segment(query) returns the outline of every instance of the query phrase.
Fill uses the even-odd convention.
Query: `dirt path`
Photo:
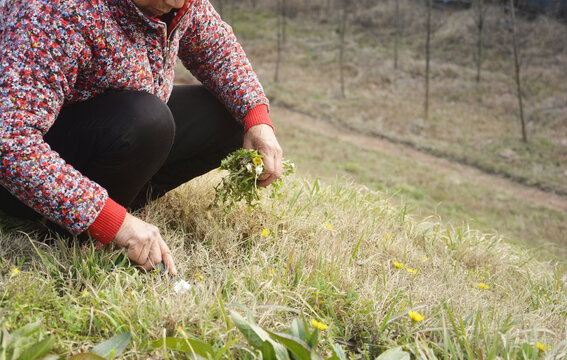
[[[486,173],[476,168],[418,151],[408,146],[365,135],[337,127],[333,125],[281,107],[273,106],[270,111],[274,118],[287,121],[297,127],[339,139],[367,149],[379,151],[384,153],[415,160],[424,165],[450,172],[471,182],[484,185],[500,191],[514,197],[521,198],[542,206],[560,211],[567,214],[567,197],[562,196],[518,183],[500,176]]]

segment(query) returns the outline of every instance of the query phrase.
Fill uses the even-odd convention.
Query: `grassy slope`
[[[250,213],[240,208],[223,224],[220,212],[206,212],[218,174],[212,174],[192,182],[146,209],[147,220],[158,225],[171,245],[182,277],[193,283],[196,292],[178,297],[171,290],[171,282],[155,274],[145,275],[125,265],[119,252],[95,252],[88,248],[70,248],[63,244],[49,248],[33,241],[34,234],[0,234],[0,314],[9,330],[40,318],[43,333],[50,333],[57,339],[57,353],[76,352],[121,331],[130,330],[134,337],[125,358],[148,358],[148,352],[141,349],[141,343],[168,335],[182,337],[185,332],[208,342],[218,349],[236,338],[230,357],[244,358],[250,348],[235,328],[227,328],[219,303],[230,309],[249,308],[263,327],[284,331],[298,312],[332,325],[325,333],[326,339],[345,343],[353,358],[357,352],[371,357],[396,344],[409,344],[412,351],[431,352],[442,358],[494,358],[498,356],[514,358],[564,357],[567,350],[565,323],[567,304],[567,276],[563,266],[534,259],[530,251],[502,242],[498,236],[487,235],[462,227],[452,228],[435,218],[411,217],[404,206],[392,205],[386,194],[340,180],[321,185],[312,177],[321,175],[329,180],[337,170],[352,174],[373,189],[391,191],[392,179],[411,168],[419,182],[396,181],[398,190],[412,201],[432,197],[422,204],[437,202],[435,189],[428,186],[428,171],[410,163],[393,166],[400,161],[320,137],[316,139],[318,152],[336,155],[336,162],[316,156],[305,146],[316,140],[281,124],[279,133],[290,157],[299,164],[299,175],[287,181],[283,198],[275,203],[265,198],[264,211]],[[409,309],[416,309],[427,318],[414,325],[406,315]],[[156,358],[182,358],[179,353],[159,349],[152,355]],[[542,353],[534,349],[537,341],[554,346]],[[416,275],[394,266],[394,260],[418,271]],[[389,170],[382,178],[368,162]],[[323,342],[321,351],[329,353],[329,342]],[[263,229],[273,230],[267,238],[260,235]],[[14,266],[22,270],[18,275],[9,275]],[[510,208],[525,206],[510,199]],[[477,287],[478,281],[489,285],[488,290]],[[501,214],[485,215],[487,220]]]
[[[40,250],[35,250],[28,236],[16,233],[0,237],[1,261],[0,266],[1,314],[10,330],[40,318],[44,330],[57,338],[57,351],[67,353],[90,347],[102,338],[127,330],[133,332],[133,341],[125,358],[145,358],[148,353],[140,348],[142,341],[159,339],[163,334],[180,337],[184,332],[208,342],[219,349],[233,339],[246,348],[246,343],[235,328],[226,328],[218,298],[229,309],[242,311],[242,304],[254,314],[261,326],[282,331],[301,313],[331,325],[325,333],[327,339],[347,344],[351,355],[362,352],[372,357],[397,344],[413,344],[443,357],[492,358],[496,355],[539,357],[534,348],[537,341],[554,346],[547,354],[564,355],[567,350],[565,323],[567,305],[566,276],[563,268],[533,259],[529,252],[466,228],[449,228],[437,221],[414,221],[403,207],[393,206],[383,194],[364,190],[354,184],[337,182],[327,186],[297,177],[288,180],[281,201],[264,200],[264,211],[249,213],[243,207],[232,213],[223,225],[221,211],[205,211],[212,198],[212,186],[219,178],[214,172],[187,185],[146,209],[148,221],[158,224],[173,250],[182,277],[194,284],[194,292],[179,297],[171,291],[171,282],[156,275],[146,275],[126,266],[118,253],[93,252],[87,248],[47,247],[34,243]],[[417,310],[427,318],[421,323],[412,323],[406,313],[411,309]],[[247,354],[241,347],[233,347],[230,356],[240,358]],[[418,271],[414,274],[394,266],[396,261]],[[22,271],[17,275],[11,276],[8,271],[17,265]],[[268,237],[261,237],[263,228],[273,231]],[[489,289],[477,288],[478,281],[487,284]],[[320,350],[326,353],[329,349],[325,340]],[[157,358],[165,356],[164,350],[158,350]]]
[[[432,104],[433,114],[429,122],[422,121],[422,66],[418,51],[421,39],[417,36],[420,23],[407,25],[398,72],[392,69],[390,23],[372,29],[374,35],[355,27],[351,28],[347,65],[347,99],[338,97],[337,49],[332,24],[296,17],[288,22],[288,41],[284,52],[280,84],[273,82],[274,60],[274,19],[268,11],[238,12],[234,28],[249,53],[273,103],[293,108],[317,118],[366,133],[378,133],[396,141],[402,141],[443,156],[470,163],[491,172],[497,172],[525,183],[559,191],[566,186],[563,163],[567,162],[567,147],[562,145],[566,131],[560,120],[530,121],[534,137],[526,145],[512,135],[517,133],[511,114],[515,113],[512,78],[508,77],[508,50],[497,44],[506,41],[505,36],[491,33],[498,25],[498,20],[506,16],[492,8],[487,23],[487,59],[484,64],[483,82],[476,86],[469,56],[474,49],[474,34],[470,28],[472,12],[438,13],[437,33],[434,39]],[[472,184],[467,179],[448,177],[443,173],[416,163],[337,144],[285,129],[280,129],[291,136],[285,151],[305,167],[310,175],[333,178],[338,174],[349,176],[371,188],[399,195],[422,217],[435,213],[455,224],[467,223],[486,232],[503,234],[506,240],[543,247],[544,252],[565,257],[567,215],[513,197],[505,196],[486,186]],[[527,92],[531,113],[546,111],[543,107],[560,103],[564,93],[561,89],[566,83],[558,67],[548,57],[548,51],[554,51],[549,38],[564,27],[551,21],[547,23],[540,18],[536,23],[522,21],[521,28],[542,39],[540,43],[529,37],[524,37],[529,66],[526,77],[539,75],[540,93]],[[419,18],[415,8],[405,8],[407,20]],[[383,12],[377,19],[387,19],[388,7],[376,7]],[[536,61],[534,52],[543,44],[547,46]],[[561,64],[563,60],[560,54],[552,58]],[[526,86],[533,87],[535,81],[528,81]]]
[[[528,201],[509,195],[502,194],[486,185],[472,183],[469,179],[440,169],[434,169],[415,160],[401,158],[362,148],[330,138],[296,129],[291,126],[283,119],[275,118],[278,125],[278,134],[287,155],[295,161],[302,172],[308,176],[324,178],[328,183],[336,179],[351,179],[372,189],[388,193],[391,198],[400,200],[409,207],[414,215],[425,218],[433,215],[439,221],[457,225],[468,224],[487,233],[500,233],[507,241],[530,246],[533,252],[538,248],[547,257],[556,256],[563,261],[567,256],[567,244],[564,235],[567,231],[567,217],[564,213],[533,204]]]

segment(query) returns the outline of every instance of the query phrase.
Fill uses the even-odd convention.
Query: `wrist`
[[[126,209],[122,206],[114,201],[109,197],[96,219],[89,227],[87,231],[92,237],[96,239],[104,245],[110,243],[115,237],[123,223],[126,216]]]
[[[274,129],[274,127],[271,121],[268,111],[268,106],[264,104],[260,104],[250,109],[248,113],[243,120],[244,124],[244,131],[246,131],[253,126],[263,124],[267,125]]]

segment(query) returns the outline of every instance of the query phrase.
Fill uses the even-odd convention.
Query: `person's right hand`
[[[159,264],[163,262],[169,273],[175,276],[177,272],[170,250],[160,234],[159,229],[155,226],[147,223],[127,213],[123,223],[112,242],[121,247],[126,248],[128,258],[146,270],[152,269]]]

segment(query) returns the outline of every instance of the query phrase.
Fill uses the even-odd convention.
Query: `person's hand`
[[[263,161],[265,168],[263,172],[259,177],[258,186],[267,186],[280,177],[283,173],[282,154],[282,150],[276,138],[273,129],[268,125],[264,124],[261,124],[250,127],[244,135],[243,143],[243,147],[247,149],[257,150],[260,154],[264,155]]]
[[[172,257],[171,252],[167,245],[160,235],[159,229],[155,226],[147,223],[127,213],[123,223],[112,242],[121,247],[126,248],[128,258],[146,270],[150,270],[162,262],[163,262],[167,270],[174,276],[178,273]]]

